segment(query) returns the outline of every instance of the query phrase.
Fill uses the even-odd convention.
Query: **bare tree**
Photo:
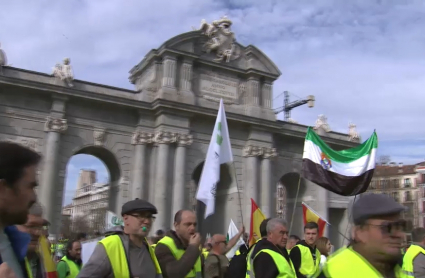
[[[72,235],[72,222],[70,217],[68,216],[62,216],[62,220],[61,233],[62,234],[64,238],[70,238]]]
[[[76,234],[77,233],[88,233],[90,229],[90,226],[88,222],[84,216],[77,216],[73,219],[72,224],[72,232]]]

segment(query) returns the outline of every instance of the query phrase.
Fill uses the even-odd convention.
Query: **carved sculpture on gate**
[[[67,121],[66,119],[57,118],[49,117],[51,116],[47,117],[45,124],[45,131],[48,132],[65,132],[67,129],[68,128]]]
[[[0,74],[2,74],[2,68],[3,66],[7,66],[7,57],[5,51],[4,52],[1,48],[1,43],[0,46]]]
[[[321,128],[327,132],[330,132],[331,130],[331,129],[327,121],[327,117],[323,114],[321,114],[318,116],[318,120],[317,118],[314,129],[317,130],[320,128]]]
[[[93,134],[94,141],[94,145],[99,146],[100,146],[104,145],[106,138],[106,130],[102,128],[95,128]]]
[[[216,53],[216,59],[213,60],[216,62],[223,62],[221,61],[229,62],[236,59],[240,57],[240,47],[236,43],[235,35],[230,28],[232,24],[231,20],[224,16],[221,19],[213,21],[211,24],[207,23],[205,19],[202,19],[200,29],[204,35],[208,36],[208,41],[204,44],[204,49],[207,53],[214,52]]]
[[[357,133],[356,125],[352,123],[349,124],[349,129],[348,133],[349,137],[349,141],[360,141],[360,136],[358,132]]]
[[[63,64],[57,63],[53,69],[52,75],[57,78],[65,82],[66,86],[73,87],[73,83],[74,77],[72,68],[70,64],[70,60],[69,58],[65,58],[63,62]]]

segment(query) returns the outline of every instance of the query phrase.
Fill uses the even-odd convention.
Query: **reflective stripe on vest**
[[[25,256],[25,266],[28,278],[33,278],[32,271],[32,270],[29,263],[28,259]]]
[[[111,264],[112,269],[114,277],[130,277],[130,272],[128,264],[127,256],[121,239],[118,235],[111,235],[98,242],[103,245],[105,249],[107,255]],[[159,264],[152,248],[148,248],[149,252],[154,264],[156,269],[156,273],[157,273],[155,278],[162,278],[161,270]],[[146,240],[145,238],[145,243],[149,246]]]
[[[413,243],[405,254],[403,258],[403,264],[402,269],[405,276],[406,277],[415,277],[414,274],[414,267],[413,262],[416,257],[421,253],[425,255],[425,249],[418,245],[415,245]]]
[[[258,241],[255,243],[254,243],[250,251],[248,252],[247,257],[247,263],[246,278],[254,278],[255,276],[254,272],[252,271],[253,267],[253,258],[251,258],[252,255],[256,245]]]
[[[68,267],[70,272],[69,273],[66,277],[67,278],[76,278],[81,269],[81,267],[77,265],[74,261],[70,260],[65,256],[60,260],[66,263]]]
[[[168,236],[164,236],[158,243],[159,244],[163,244],[167,246],[175,258],[178,260],[182,257],[185,252],[186,251],[182,249],[178,249],[174,241],[175,240]],[[194,277],[197,278],[202,278],[202,274],[201,259],[199,256],[194,266],[189,273],[187,273],[185,277],[188,278]]]
[[[281,254],[272,250],[268,249],[261,249],[255,256],[254,260],[261,253],[266,253],[270,255],[274,262],[279,272],[277,278],[296,278],[296,276],[294,268],[291,261],[288,262],[285,257]],[[253,267],[255,265],[252,265],[253,271],[255,275],[255,271]]]
[[[302,274],[308,278],[313,277],[317,277],[320,273],[320,258],[321,254],[319,250],[316,248],[315,255],[316,255],[316,259],[314,262],[313,257],[313,256],[310,250],[312,250],[310,248],[300,244],[295,245],[299,248],[301,256],[301,265],[298,271]]]
[[[326,278],[337,278],[341,277],[346,278],[382,278],[383,276],[372,266],[362,256],[356,252],[350,247],[346,248],[344,247],[336,252],[336,253],[329,258],[323,268],[323,272]],[[403,278],[402,269],[397,265],[394,270],[396,278]]]

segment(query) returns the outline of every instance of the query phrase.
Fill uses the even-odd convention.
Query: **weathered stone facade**
[[[241,224],[241,207],[245,226],[249,228],[250,210],[250,198],[254,198],[267,216],[276,216],[276,190],[279,183],[285,185],[287,200],[286,218],[291,222],[292,210],[298,182],[306,126],[276,120],[272,107],[273,82],[282,74],[271,60],[255,47],[238,45],[241,56],[229,61],[216,62],[214,53],[205,53],[201,48],[207,39],[199,30],[176,36],[163,44],[160,48],[150,51],[142,61],[130,71],[130,81],[135,84],[135,90],[127,90],[76,80],[69,86],[64,81],[46,74],[4,66],[0,81],[0,140],[13,140],[29,146],[44,155],[38,192],[40,200],[46,207],[46,218],[53,223],[55,233],[60,222],[66,166],[72,155],[83,153],[94,155],[103,161],[110,171],[111,197],[110,208],[119,213],[124,202],[137,197],[148,199],[157,206],[159,212],[154,229],[172,227],[173,214],[180,208],[192,208],[195,188],[200,176],[217,112],[219,98],[224,98],[235,163],[222,166],[221,181],[217,189],[216,213],[204,222],[199,209],[201,228],[205,233],[225,232],[231,218]],[[302,235],[301,200],[308,203],[343,232],[347,224],[347,209],[349,200],[330,193],[302,179],[292,233]],[[347,134],[324,132],[323,139],[336,149],[354,146]],[[335,232],[329,231],[335,243],[340,240]]]

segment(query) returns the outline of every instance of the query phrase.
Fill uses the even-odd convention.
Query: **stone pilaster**
[[[177,101],[189,104],[195,104],[195,96],[192,90],[193,63],[192,60],[185,58],[187,59],[184,59],[180,67],[180,84],[179,93],[177,97]]]
[[[268,217],[273,217],[271,208],[272,202],[271,197],[272,193],[271,168],[271,159],[277,156],[276,148],[263,148],[263,152],[262,154],[263,158],[261,162],[261,199],[260,206],[263,213]]]
[[[173,216],[177,211],[182,209],[186,207],[185,202],[186,198],[185,197],[185,186],[186,182],[185,177],[186,177],[185,173],[186,167],[186,147],[192,144],[193,140],[192,135],[188,134],[180,134],[177,138],[177,145],[175,158],[174,173],[173,196],[172,208],[171,215]],[[173,227],[173,219],[171,219],[171,227]]]
[[[172,132],[164,131],[160,131],[155,133],[154,139],[154,143],[158,145],[157,154],[157,158],[156,162],[157,168],[155,177],[154,198],[154,205],[158,208],[158,213],[157,218],[154,224],[155,230],[160,229],[165,229],[168,225],[166,216],[167,214],[167,209],[169,190],[167,187],[169,180],[169,171],[168,167],[169,163],[169,156],[170,144],[177,142],[177,134]]]
[[[259,156],[261,156],[263,151],[261,147],[250,145],[244,147],[243,151],[243,155],[245,158],[245,188],[246,206],[245,204],[246,210],[244,215],[250,215],[251,209],[251,204],[250,200],[251,198],[257,203],[259,202],[258,197],[258,190],[259,192],[258,183],[259,178],[258,175],[258,168]],[[244,223],[247,228],[248,222]],[[249,218],[245,218],[247,222]]]
[[[134,198],[147,199],[147,196],[144,196],[144,191],[146,186],[145,181],[146,183],[144,176],[146,164],[146,145],[153,143],[153,139],[154,137],[153,133],[144,132],[140,130],[136,130],[132,138],[132,143],[135,147],[135,154],[132,174],[131,191],[131,198],[134,199]]]
[[[60,134],[65,132],[68,128],[67,121],[66,119],[50,117],[49,115],[45,123],[45,131],[47,134],[44,157],[43,159],[44,163],[43,167],[42,178],[40,193],[38,197],[40,202],[45,208],[46,213],[45,214],[46,219],[56,228],[58,223],[53,223],[54,219],[54,208],[56,199],[55,192],[57,184],[57,175],[59,170],[57,169],[58,161],[58,155],[60,147]],[[55,107],[55,100],[53,105]]]
[[[175,89],[176,79],[176,70],[177,62],[175,58],[170,56],[165,56],[163,59],[163,70],[162,87],[170,88],[171,89]]]
[[[248,88],[247,100],[246,104],[252,106],[259,106],[259,97],[260,93],[259,88],[260,83],[257,77],[249,77],[247,81],[247,90]]]
[[[261,91],[262,99],[262,103],[263,107],[267,109],[271,109],[272,107],[272,96],[273,86],[271,82],[265,81],[262,85],[262,93]]]

